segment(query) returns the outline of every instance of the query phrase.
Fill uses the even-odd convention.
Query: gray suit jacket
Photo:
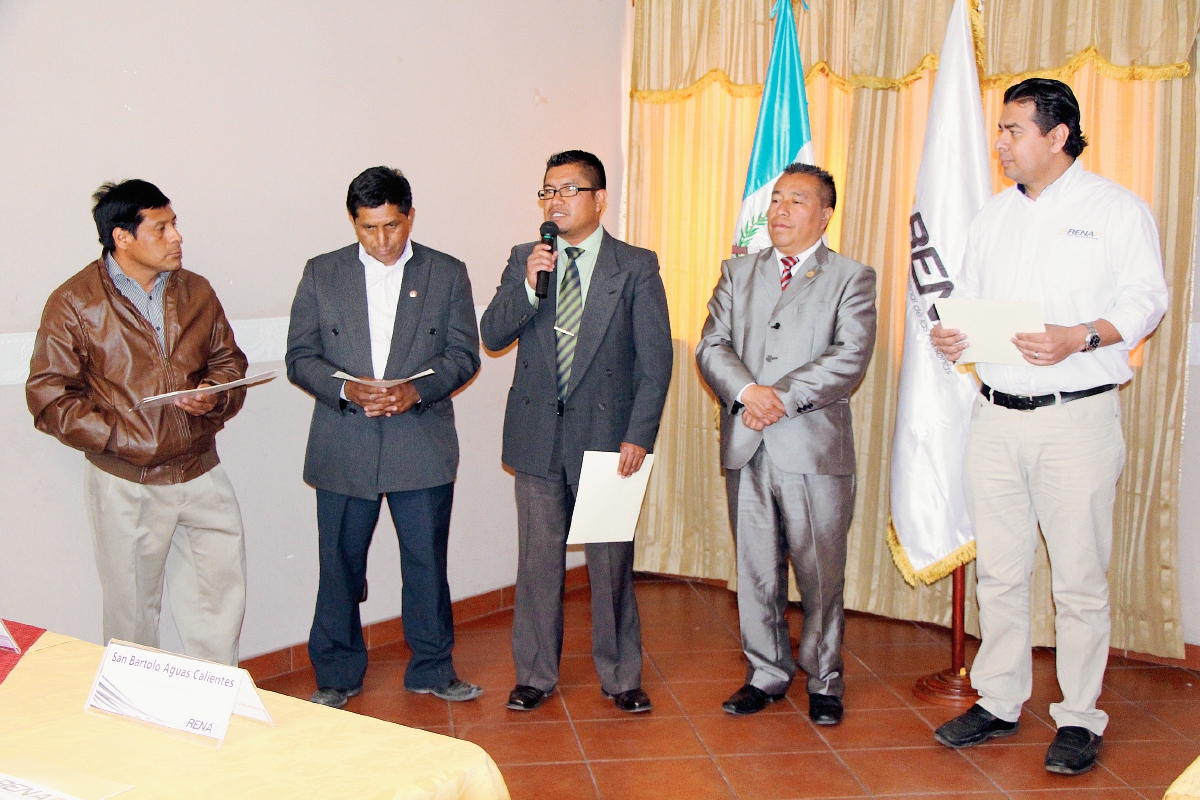
[[[292,306],[286,360],[289,380],[316,398],[304,466],[304,480],[315,488],[368,499],[389,491],[408,491],[446,484],[455,480],[459,454],[451,395],[479,370],[479,342],[471,288],[465,264],[452,257],[413,242],[413,256],[405,267],[385,379],[395,379],[433,368],[433,374],[413,382],[422,399],[420,407],[396,416],[368,418],[360,407],[340,399],[342,381],[331,376],[338,370],[357,376],[373,374],[364,265],[358,260],[358,244],[312,258],[306,265]]]
[[[864,375],[873,350],[876,332],[875,271],[829,250],[822,243],[808,261],[793,270],[794,278],[783,293],[773,248],[724,262],[695,356],[701,373],[721,404],[721,456],[724,469],[741,469],[764,440],[775,465],[791,473],[853,475],[855,463],[849,396]],[[774,387],[782,399],[787,416],[758,433],[743,425],[735,397],[749,382]]]
[[[623,441],[653,450],[671,374],[673,354],[667,304],[656,255],[613,238],[605,232],[583,311],[564,410],[565,436],[563,457],[569,482],[578,483],[584,450],[618,452]],[[556,315],[556,281],[550,281],[550,295],[535,308],[529,302],[526,290],[526,261],[536,242],[514,246],[496,294],[480,321],[484,346],[496,352],[519,340],[514,378],[506,406],[502,461],[515,470],[543,477],[548,477],[557,418]]]

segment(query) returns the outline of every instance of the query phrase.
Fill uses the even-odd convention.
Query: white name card
[[[83,800],[77,796],[63,793],[34,782],[22,779],[0,772],[0,797],[15,797],[24,800]]]
[[[96,777],[60,763],[49,763],[30,757],[22,756],[0,761],[0,798],[11,798],[23,800],[106,800],[133,788],[133,785]]]
[[[21,655],[21,649],[17,644],[14,637],[9,632],[2,619],[0,619],[0,650],[11,651]]]
[[[219,745],[224,740],[233,712],[274,725],[255,689],[252,678],[242,669],[200,660],[113,639],[107,647],[85,708],[129,718],[171,730],[202,737]]]

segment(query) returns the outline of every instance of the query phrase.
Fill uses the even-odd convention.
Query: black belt
[[[1013,395],[1001,392],[983,384],[981,388],[981,394],[993,404],[1010,409],[1027,411],[1061,402],[1064,403],[1104,393],[1117,388],[1116,384],[1103,385],[1084,390],[1034,396]]]

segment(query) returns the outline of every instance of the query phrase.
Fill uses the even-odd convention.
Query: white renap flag
[[[935,79],[910,224],[911,256],[898,406],[891,461],[891,519],[888,536],[894,561],[908,583],[933,583],[975,557],[974,539],[966,509],[962,471],[972,401],[978,389],[973,375],[962,373],[932,346],[929,331],[937,322],[932,303],[951,294],[961,267],[970,222],[991,194],[989,156],[971,25],[966,0],[956,0],[951,13]]]

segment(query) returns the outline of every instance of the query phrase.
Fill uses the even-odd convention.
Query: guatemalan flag
[[[775,32],[748,171],[744,197],[735,232],[732,251],[735,256],[755,253],[771,245],[766,220],[772,188],[786,166],[795,162],[813,164],[814,158],[803,72],[795,21],[790,0],[777,0],[772,16],[775,20]]]
[[[892,523],[887,534],[894,561],[909,584],[932,583],[975,557],[974,537],[967,514],[962,473],[972,402],[978,390],[974,377],[959,370],[932,346],[929,331],[937,322],[932,303],[951,294],[959,274],[965,249],[969,224],[991,194],[989,158],[973,38],[966,0],[956,0],[950,15],[932,95],[910,224],[910,265],[898,403],[891,462],[890,494]]]

